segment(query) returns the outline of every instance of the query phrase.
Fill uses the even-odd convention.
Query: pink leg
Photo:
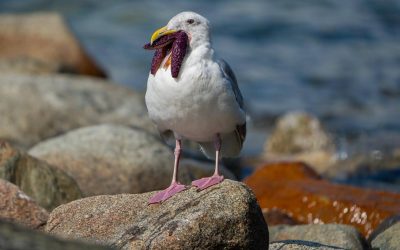
[[[171,185],[166,189],[162,191],[158,192],[149,199],[149,204],[161,203],[162,202],[168,199],[177,193],[178,193],[186,189],[186,187],[178,182],[177,181],[178,170],[180,157],[181,149],[181,140],[176,139],[176,145],[174,153],[175,153],[175,158],[173,175]]]
[[[199,191],[200,190],[203,190],[209,187],[217,184],[222,182],[225,178],[221,175],[219,175],[219,157],[221,146],[221,139],[219,134],[217,134],[214,143],[216,151],[215,168],[214,174],[212,176],[193,181],[192,185],[197,187]]]

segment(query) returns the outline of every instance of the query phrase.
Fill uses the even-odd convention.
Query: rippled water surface
[[[165,25],[172,16],[183,10],[193,10],[207,17],[212,22],[214,46],[219,55],[230,63],[236,74],[254,122],[265,129],[270,126],[269,120],[289,110],[306,110],[319,116],[332,131],[347,137],[356,134],[371,135],[400,133],[400,1],[348,0],[264,1],[260,0],[244,1],[225,0],[221,1],[101,1],[94,1],[4,0],[0,2],[0,12],[27,12],[41,10],[54,10],[63,13],[74,31],[87,49],[107,70],[116,82],[141,90],[145,89],[152,54],[141,49],[155,29]],[[264,138],[253,132],[251,151],[259,151]],[[387,140],[375,143],[376,148],[386,143],[400,145],[396,137],[386,136]],[[372,145],[362,145],[372,150]]]

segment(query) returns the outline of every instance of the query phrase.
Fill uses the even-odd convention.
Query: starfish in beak
[[[172,78],[177,78],[179,74],[182,63],[187,51],[187,47],[189,42],[187,34],[185,32],[176,30],[169,29],[166,27],[162,27],[154,32],[150,39],[150,43],[144,45],[144,49],[151,50],[156,50],[154,54],[151,66],[151,74],[155,75],[164,60],[166,56],[170,55],[171,72]],[[167,69],[169,65],[167,63],[166,67]]]

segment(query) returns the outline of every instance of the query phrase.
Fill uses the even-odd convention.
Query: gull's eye
[[[185,22],[188,24],[193,24],[194,23],[194,19],[189,19]]]

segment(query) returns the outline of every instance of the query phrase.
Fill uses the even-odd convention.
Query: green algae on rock
[[[81,192],[76,182],[68,175],[64,172],[48,164],[12,147],[7,142],[2,142],[0,145],[0,177],[13,183],[19,187],[23,191],[30,196],[41,206],[49,210],[51,210],[61,204],[66,203],[81,198]]]

